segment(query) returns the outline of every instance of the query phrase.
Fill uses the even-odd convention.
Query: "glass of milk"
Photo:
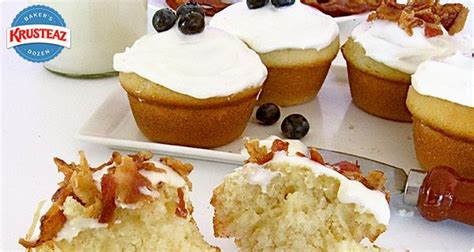
[[[147,0],[33,0],[31,4],[41,4],[49,6],[58,11],[65,21],[66,25],[71,31],[71,48],[63,48],[62,52],[56,57],[50,61],[44,63],[44,67],[53,72],[71,77],[86,78],[94,78],[115,75],[116,73],[113,68],[113,54],[124,51],[126,47],[130,47],[135,40],[147,33]]]

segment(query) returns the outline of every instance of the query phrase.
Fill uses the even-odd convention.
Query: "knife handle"
[[[433,221],[439,221],[447,219],[450,219],[471,225],[474,225],[474,179],[470,179],[461,177],[458,174],[453,168],[445,166],[438,166],[429,171],[424,179],[421,187],[419,193],[418,203],[417,204],[421,215],[426,219]]]

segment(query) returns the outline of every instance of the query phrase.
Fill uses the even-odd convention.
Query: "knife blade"
[[[386,187],[389,191],[401,193],[404,192],[407,180],[407,176],[406,172],[402,169],[394,166],[383,163],[378,161],[355,155],[331,150],[321,149],[317,149],[324,158],[325,162],[332,163],[336,163],[342,161],[348,161],[353,163],[357,162],[360,166],[362,172],[365,174],[372,170],[378,170],[383,171],[386,178],[387,178]]]

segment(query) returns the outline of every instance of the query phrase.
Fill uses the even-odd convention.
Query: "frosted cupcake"
[[[428,169],[443,165],[454,167],[462,175],[474,178],[474,84],[472,75],[474,71],[474,60],[471,56],[456,55],[443,59],[434,59],[422,63],[412,77],[412,85],[409,90],[407,100],[408,109],[413,115],[414,126],[413,130],[415,147],[417,158],[423,168]]]
[[[84,154],[81,151],[80,164],[68,163],[55,157],[57,168],[64,176],[64,180],[59,183],[59,187],[52,197],[51,202],[40,218],[41,204],[36,214],[32,226],[25,239],[20,239],[19,243],[29,251],[53,252],[66,251],[96,251],[100,252],[119,251],[220,251],[220,249],[210,246],[203,238],[192,216],[193,207],[189,197],[192,185],[188,177],[193,168],[191,164],[186,164],[171,158],[161,158],[159,162],[151,160],[151,153],[141,152],[135,155],[122,155],[115,151],[110,160],[96,168],[91,168]]]
[[[239,137],[244,130],[267,74],[267,70],[256,53],[251,50],[237,38],[219,29],[207,27],[200,32],[187,35],[183,33],[182,22],[178,21],[180,30],[175,26],[156,34],[145,36],[136,41],[132,47],[114,57],[114,67],[119,73],[120,83],[127,93],[135,120],[142,133],[152,141],[163,143],[210,148],[226,144]]]
[[[298,152],[291,154],[290,146],[297,144],[293,149],[299,149],[300,143],[283,141],[276,138],[269,148],[255,140],[246,143],[249,157],[246,164],[227,176],[214,190],[211,202],[214,208],[214,230],[216,237],[232,237],[241,251],[377,251],[364,248],[359,242],[366,237],[373,242],[389,225],[390,211],[384,186],[386,179],[381,171],[371,171],[365,178],[356,164],[341,162],[333,165],[325,164],[321,156],[314,148],[300,150],[306,153]]]
[[[268,69],[268,75],[258,102],[260,104],[272,102],[282,106],[287,106],[299,104],[309,101],[318,93],[324,81],[332,61],[335,57],[339,49],[338,26],[332,18],[313,8],[296,1],[293,5],[289,0],[289,5],[276,7],[274,2],[282,1],[271,1],[275,5],[269,4],[258,7],[248,5],[244,1],[232,5],[215,15],[210,22],[210,26],[220,28],[237,36],[252,49],[257,52]]]
[[[432,5],[420,6],[414,11],[416,2],[412,1],[407,5],[402,5],[387,1],[368,18],[372,21],[364,22],[354,29],[351,36],[341,49],[347,63],[348,75],[352,98],[355,104],[362,109],[371,114],[388,119],[399,121],[411,121],[411,115],[405,105],[407,91],[410,84],[410,75],[414,73],[418,65],[422,62],[433,57],[447,56],[452,55],[458,50],[470,50],[470,41],[459,35],[453,35],[462,29],[467,15],[468,10],[460,4],[452,4],[440,5],[436,2]],[[430,23],[430,17],[439,22]],[[416,11],[416,17],[409,16]]]

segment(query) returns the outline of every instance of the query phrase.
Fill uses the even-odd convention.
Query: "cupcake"
[[[163,158],[158,162],[152,161],[151,153],[142,152],[135,155],[123,156],[115,151],[110,160],[97,168],[91,168],[82,152],[79,164],[68,164],[60,159],[54,158],[58,169],[65,177],[52,197],[52,203],[40,220],[40,226],[36,234],[30,231],[25,240],[20,238],[20,244],[26,248],[38,251],[199,251],[221,251],[206,242],[197,227],[192,215],[193,208],[189,198],[191,183],[187,176],[192,170],[192,166],[170,158]],[[35,229],[40,214],[38,210],[31,230]]]
[[[458,54],[442,59],[432,59],[420,64],[412,78],[412,85],[408,91],[407,104],[409,110],[413,115],[413,129],[415,149],[417,158],[422,167],[428,170],[437,166],[450,166],[456,169],[463,176],[474,178],[474,84],[472,75],[474,71],[474,59],[470,56]]]
[[[409,1],[408,5],[397,4],[393,1],[387,0],[373,13],[369,17],[369,21],[362,23],[353,30],[351,36],[341,49],[347,63],[348,75],[351,93],[354,104],[368,113],[387,119],[406,122],[411,121],[411,116],[405,104],[407,91],[410,84],[410,75],[414,73],[418,65],[422,62],[433,57],[453,55],[457,50],[467,51],[471,49],[470,41],[460,35],[453,35],[462,30],[468,11],[462,4],[449,4],[441,5],[435,0],[432,5],[421,5],[416,1]]]
[[[214,230],[216,237],[232,237],[241,251],[365,251],[359,242],[366,237],[372,242],[387,229],[390,217],[390,211],[384,186],[385,178],[382,172],[372,171],[365,178],[356,164],[345,162],[334,164],[326,164],[315,148],[311,148],[306,156],[300,152],[293,154],[287,152],[292,144],[299,146],[296,142],[290,143],[275,138],[271,147],[267,148],[257,140],[247,142],[246,147],[250,156],[245,165],[227,176],[214,190],[211,202],[214,208]]]
[[[251,2],[260,2],[258,1],[239,2],[228,7],[215,15],[210,22],[210,26],[217,27],[235,35],[243,41],[252,49],[257,52],[268,70],[268,76],[258,101],[259,104],[270,102],[283,106],[287,106],[299,104],[309,101],[318,93],[325,79],[332,61],[335,57],[339,49],[338,26],[332,18],[313,8],[297,1],[293,4],[289,1],[275,1],[265,5],[263,0],[261,5],[254,6]],[[290,5],[282,6],[280,2],[286,2]]]
[[[123,53],[116,54],[114,58],[114,67],[119,73],[120,83],[127,93],[132,112],[138,127],[145,136],[154,142],[209,148],[224,145],[239,137],[245,128],[267,74],[267,70],[256,53],[249,49],[242,41],[230,34],[218,29],[204,26],[204,16],[191,10],[192,15],[202,18],[201,29],[196,31],[196,20],[186,22],[179,18],[179,30],[175,24],[164,31],[142,37]],[[170,9],[164,9],[174,14]],[[154,27],[158,30],[162,27]]]

